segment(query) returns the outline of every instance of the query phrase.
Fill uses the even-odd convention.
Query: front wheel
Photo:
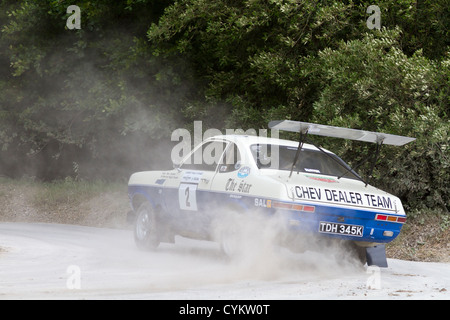
[[[136,244],[138,248],[145,250],[154,250],[159,246],[160,242],[157,230],[157,221],[155,212],[151,205],[147,202],[144,202],[139,208],[137,212],[137,216],[134,228],[134,239]]]
[[[241,252],[242,248],[242,241],[240,241],[239,233],[235,230],[229,228],[223,231],[222,232],[220,238],[220,244],[221,252],[227,257],[231,259],[236,258],[238,257]]]
[[[216,239],[218,240],[222,254],[231,259],[235,259],[242,254],[243,246],[244,242],[243,231],[243,224],[245,224],[244,217],[237,209],[233,208],[228,208],[222,215],[215,220],[214,229],[216,233]]]

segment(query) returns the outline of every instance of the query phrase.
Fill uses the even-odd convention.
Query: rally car
[[[406,221],[405,211],[399,198],[370,185],[335,154],[316,145],[306,142],[309,135],[321,135],[377,143],[376,157],[382,144],[401,145],[415,140],[407,137],[286,120],[270,122],[269,127],[273,129],[299,132],[300,140],[294,141],[246,135],[220,135],[204,140],[172,170],[136,172],[130,176],[128,188],[132,210],[128,218],[134,222],[134,239],[139,248],[154,249],[162,242],[174,242],[175,235],[219,242],[225,254],[232,256],[242,246],[234,239],[244,217],[262,217],[268,221],[274,217],[280,217],[283,227],[279,233],[280,244],[294,249],[308,250],[308,240],[321,241],[337,241],[348,244],[362,263],[387,267],[384,244],[395,239]]]

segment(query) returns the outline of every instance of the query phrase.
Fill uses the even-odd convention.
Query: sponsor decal
[[[268,199],[255,198],[254,203],[255,206],[258,207],[267,208],[271,208],[272,206],[272,200]]]
[[[154,184],[163,185],[166,179],[157,179],[155,182],[156,183]]]
[[[338,181],[336,179],[328,177],[322,176],[316,176],[306,175],[307,178],[318,181],[330,183],[338,183]]]
[[[230,178],[229,180],[228,178],[226,185],[225,184],[225,189],[226,191],[244,193],[249,193],[252,186],[252,184],[246,183],[243,179],[242,181],[238,181],[232,178]]]
[[[354,205],[377,208],[394,210],[392,201],[390,197],[378,195],[363,193],[353,191],[339,190],[324,188],[301,186],[295,186],[295,196],[300,199],[324,201],[339,203],[343,204]]]
[[[199,183],[202,175],[203,175],[203,172],[201,171],[186,171],[181,179],[181,182],[188,183]]]
[[[239,179],[240,178],[246,178],[250,173],[250,167],[245,166],[241,168],[240,168],[237,175]]]
[[[161,174],[161,178],[168,179],[170,180],[177,179],[179,175],[178,174],[177,172],[169,171],[167,172],[162,172]]]

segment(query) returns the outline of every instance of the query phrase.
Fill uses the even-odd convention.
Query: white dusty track
[[[131,231],[51,224],[0,223],[0,299],[202,299],[218,299],[223,300],[246,299],[270,300],[287,299],[450,299],[450,264],[415,262],[388,259],[389,269],[376,269],[358,268],[349,263],[338,263],[326,255],[315,253],[294,254],[282,249],[263,254],[259,253],[240,261],[228,261],[221,257],[217,243],[176,238],[176,244],[163,244],[154,252],[142,252],[135,248]]]

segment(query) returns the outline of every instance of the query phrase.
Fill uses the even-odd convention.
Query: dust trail
[[[175,244],[162,244],[156,251],[142,252],[134,246],[131,230],[118,230],[67,225],[43,224],[0,224],[2,245],[13,249],[2,254],[4,276],[0,276],[0,281],[15,286],[5,286],[1,291],[11,297],[51,298],[56,297],[86,298],[119,297],[164,297],[168,299],[181,296],[193,299],[200,297],[219,298],[224,295],[240,298],[271,294],[277,296],[284,295],[285,291],[277,293],[273,289],[287,288],[288,292],[303,290],[321,280],[350,279],[343,277],[355,270],[346,265],[338,267],[334,259],[325,255],[308,252],[296,254],[272,245],[271,235],[274,229],[262,220],[264,225],[256,228],[259,239],[243,245],[243,255],[229,261],[221,255],[219,246],[216,242],[192,240],[177,236]],[[66,283],[69,276],[66,268],[73,265],[78,266],[81,273],[81,290],[68,290]],[[245,230],[253,229],[260,222],[252,219],[250,226],[246,225]],[[362,274],[364,280],[366,275]]]
[[[258,212],[254,212],[242,214],[227,213],[215,226],[216,240],[220,241],[220,236],[224,232],[232,230],[237,244],[237,250],[230,259],[226,260],[226,266],[222,270],[222,276],[230,281],[247,280],[275,281],[291,277],[295,274],[297,279],[305,279],[338,277],[342,275],[360,273],[363,269],[352,255],[340,245],[335,243],[325,245],[312,239],[305,240],[304,247],[312,249],[301,253],[295,253],[286,248],[279,245],[280,236],[287,233],[286,221],[279,216],[273,216],[269,217]],[[221,275],[215,274],[216,281]]]
[[[205,287],[212,286],[219,286],[234,284],[245,287],[251,283],[292,283],[302,285],[306,282],[324,279],[332,279],[363,272],[351,259],[342,259],[343,251],[338,247],[329,247],[321,252],[307,251],[303,253],[295,253],[278,245],[279,234],[285,231],[284,221],[275,217],[269,217],[256,213],[246,213],[238,216],[231,214],[223,214],[223,218],[215,226],[215,232],[218,238],[224,230],[233,230],[238,242],[238,252],[230,258],[224,255],[218,242],[194,240],[182,237],[176,235],[175,244],[162,243],[159,248],[151,252],[145,252],[139,251],[133,246],[131,250],[122,243],[110,243],[102,249],[102,257],[98,257],[102,264],[109,260],[107,264],[111,267],[127,270],[134,269],[136,274],[140,275],[140,283],[139,290],[146,292],[169,292],[179,290],[200,290]]]

